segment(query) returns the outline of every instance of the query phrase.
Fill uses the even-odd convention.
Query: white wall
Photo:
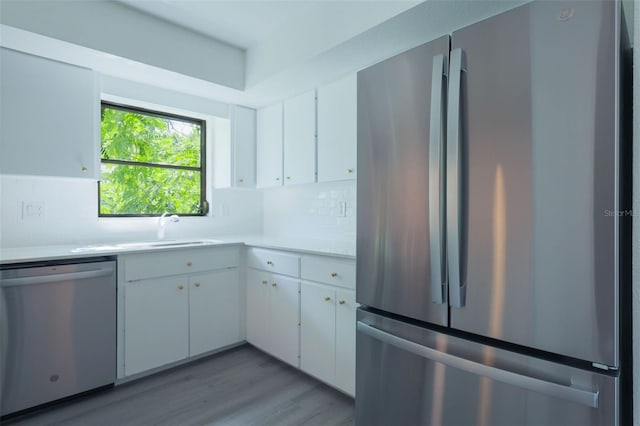
[[[264,235],[268,237],[294,239],[311,239],[319,241],[326,241],[353,246],[355,242],[356,230],[356,186],[355,181],[343,181],[339,182],[311,184],[267,189],[263,189],[264,209]],[[340,217],[338,204],[341,200],[346,202],[346,217]]]
[[[23,29],[65,41],[134,60],[237,89],[244,89],[245,55],[243,50],[156,18],[112,1],[81,1],[69,0],[41,1],[3,0],[0,5],[1,9],[0,19],[3,24]]]

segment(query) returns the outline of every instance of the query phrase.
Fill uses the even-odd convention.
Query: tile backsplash
[[[355,244],[356,226],[356,181],[338,181],[340,182],[321,183],[272,188],[263,190],[264,210],[264,218],[263,227],[265,236],[283,238],[306,238],[351,244]]]
[[[340,181],[340,182],[299,185],[259,190],[215,189],[211,200],[211,215],[207,217],[183,217],[180,221],[167,227],[166,239],[193,238],[214,238],[221,235],[263,234],[266,238],[309,239],[351,245],[355,243],[356,221],[356,181]],[[97,182],[87,179],[58,178],[2,175],[0,179],[0,247],[17,247],[66,244],[88,244],[106,242],[144,240],[156,240],[157,218],[98,218],[97,213]],[[27,214],[25,204],[29,206],[35,214]]]
[[[105,242],[143,240],[156,240],[157,218],[99,218],[97,214],[97,181],[85,179],[11,176],[3,175],[0,179],[0,247],[17,247],[59,244],[87,244]],[[211,201],[211,215],[207,217],[182,217],[179,223],[170,224],[166,231],[166,239],[191,238],[214,238],[218,235],[241,234],[262,234],[262,192],[230,189],[214,189]],[[25,211],[24,203],[43,209],[36,215],[28,215]]]

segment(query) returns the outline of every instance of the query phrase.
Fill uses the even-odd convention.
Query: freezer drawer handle
[[[31,285],[67,281],[73,280],[97,278],[111,275],[114,271],[113,268],[102,268],[100,269],[92,270],[88,271],[49,275],[28,277],[12,278],[2,280],[2,287],[6,287],[26,285]]]
[[[429,227],[431,260],[430,264],[431,276],[431,292],[432,302],[436,304],[442,304],[446,302],[446,265],[444,261],[444,230],[445,204],[444,195],[445,191],[444,160],[443,109],[443,90],[445,86],[447,72],[445,59],[443,54],[437,54],[433,59],[431,94],[429,149]]]
[[[446,178],[447,192],[446,200],[447,216],[446,220],[447,235],[448,280],[450,288],[450,303],[452,307],[460,308],[465,306],[465,288],[462,282],[460,257],[461,251],[461,224],[463,204],[461,151],[462,145],[461,114],[462,74],[466,72],[466,61],[464,51],[458,48],[452,50],[450,54],[450,67],[447,118],[447,145],[446,149],[447,161],[447,174]]]
[[[586,391],[570,386],[563,385],[523,375],[489,366],[445,353],[418,344],[383,331],[362,322],[357,321],[357,330],[385,343],[390,344],[406,351],[430,360],[444,364],[451,367],[508,384],[539,393],[577,403],[594,408],[598,407],[599,392]]]

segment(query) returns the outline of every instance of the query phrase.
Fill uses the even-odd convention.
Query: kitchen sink
[[[131,249],[135,249],[171,247],[190,246],[216,244],[223,243],[220,240],[206,239],[200,240],[178,240],[156,241],[132,242],[112,244],[92,245],[77,248],[70,250],[75,253],[88,252],[113,251]]]

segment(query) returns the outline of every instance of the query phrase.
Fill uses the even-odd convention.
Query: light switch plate
[[[22,220],[27,221],[43,221],[45,217],[45,206],[44,202],[40,201],[31,200],[29,201],[22,201]]]

